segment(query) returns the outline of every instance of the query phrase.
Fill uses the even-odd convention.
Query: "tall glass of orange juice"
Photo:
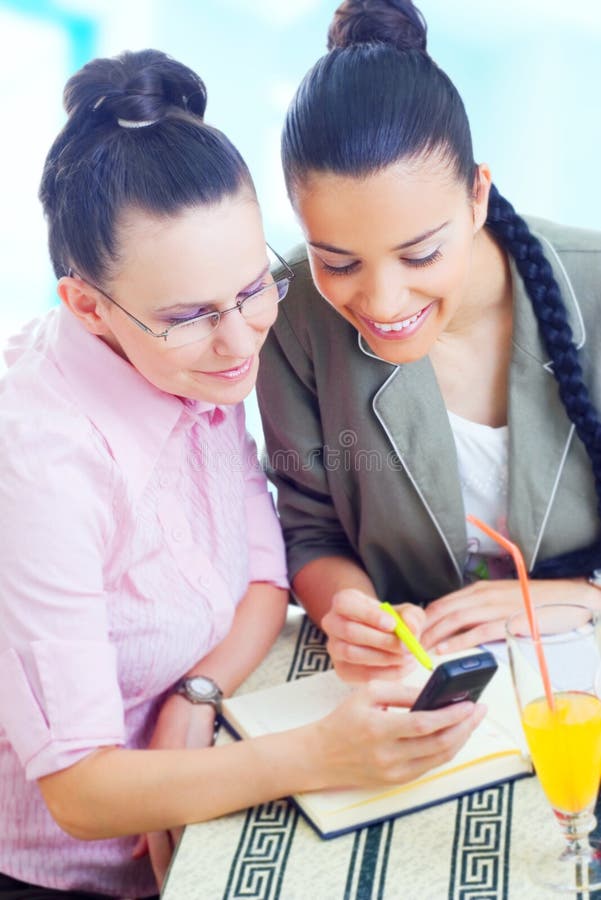
[[[526,614],[516,614],[507,622],[507,640],[511,670],[523,727],[536,772],[565,840],[565,848],[561,856],[552,851],[533,863],[533,874],[536,880],[553,891],[583,893],[601,887],[601,854],[590,845],[589,834],[595,824],[593,811],[597,797],[601,772],[601,621],[598,613],[580,605],[551,604],[536,608],[542,650],[548,668],[552,691],[550,703],[544,688],[538,660],[540,650],[532,639]]]

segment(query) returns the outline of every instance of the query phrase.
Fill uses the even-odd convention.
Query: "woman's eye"
[[[190,321],[194,319],[204,315],[210,312],[210,310],[206,308],[200,308],[188,314],[170,318],[168,321],[168,324],[178,324]]]
[[[252,296],[261,292],[266,288],[273,284],[273,281],[268,281],[270,282],[261,283],[255,286],[248,290],[239,293],[236,299],[239,300],[245,300]]]
[[[342,266],[331,266],[323,260],[319,260],[325,271],[333,275],[344,275],[349,274],[355,270],[359,265],[358,261]]]
[[[440,259],[442,255],[440,249],[437,249],[427,256],[420,258],[402,258],[402,261],[407,264],[414,267],[422,267],[430,265],[434,263]]]

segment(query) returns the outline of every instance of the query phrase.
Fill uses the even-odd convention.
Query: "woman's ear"
[[[477,166],[474,178],[472,193],[472,206],[474,226],[474,234],[478,232],[484,225],[486,221],[488,213],[488,204],[490,191],[492,184],[492,176],[489,168],[487,164],[483,163]]]
[[[57,292],[60,299],[90,333],[101,336],[111,333],[98,311],[99,301],[96,290],[80,278],[69,275],[59,279],[57,286]]]

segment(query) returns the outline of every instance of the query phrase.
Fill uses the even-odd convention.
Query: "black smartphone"
[[[482,692],[498,668],[494,655],[488,651],[478,653],[445,662],[436,667],[412,707],[410,711],[433,710],[465,700],[476,702]]]

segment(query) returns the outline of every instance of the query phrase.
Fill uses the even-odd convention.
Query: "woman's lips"
[[[202,375],[221,379],[227,381],[238,381],[244,379],[249,373],[252,367],[255,357],[253,356],[247,359],[238,367],[225,370],[206,372],[201,372]]]
[[[392,323],[379,323],[360,314],[360,319],[364,322],[369,331],[380,339],[397,341],[401,340],[405,340],[412,336],[420,329],[434,306],[434,300],[430,303],[410,316]]]

